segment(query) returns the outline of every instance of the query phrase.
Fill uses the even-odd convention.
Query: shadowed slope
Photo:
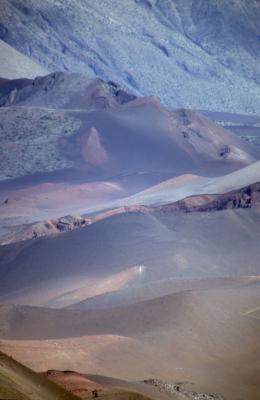
[[[77,400],[77,397],[61,388],[47,379],[38,375],[38,374],[20,364],[0,351],[0,393],[1,399],[24,400]]]

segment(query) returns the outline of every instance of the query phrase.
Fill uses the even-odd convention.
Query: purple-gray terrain
[[[74,399],[141,400],[157,399],[258,400],[260,391],[259,295],[260,187],[259,18],[259,1],[126,0],[76,1],[1,0],[0,9],[0,398],[20,400]]]

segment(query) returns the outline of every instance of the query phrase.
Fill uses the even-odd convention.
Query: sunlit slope
[[[0,393],[1,399],[24,400],[75,400],[79,398],[66,391],[55,384],[40,376],[36,373],[1,352],[0,353]]]
[[[198,387],[206,393],[217,393],[228,399],[247,398],[257,400],[259,392],[259,321],[247,312],[260,306],[259,289],[257,285],[225,289],[218,288],[209,290],[189,291],[173,294],[127,306],[109,309],[80,312],[61,310],[40,309],[32,307],[4,307],[6,326],[5,337],[14,340],[1,340],[1,349],[41,372],[51,368],[76,370],[82,373],[94,373],[129,380],[139,380],[151,377],[178,382],[194,382],[194,389]]]
[[[192,175],[185,175],[167,180],[159,184],[133,196],[126,200],[127,205],[133,204],[154,205],[172,203],[190,196],[199,195],[203,196],[204,195],[224,194],[250,185],[255,183],[260,182],[260,162],[258,161],[244,168],[242,168],[232,173],[224,175],[219,177],[209,178]]]
[[[231,3],[227,0],[212,2],[205,0],[185,0],[163,1],[142,0],[138,1],[126,0],[122,2],[106,0],[94,4],[91,0],[71,0],[68,5],[62,2],[31,0],[17,2],[3,0],[0,12],[1,24],[1,36],[6,42],[43,65],[50,71],[63,71],[78,72],[124,83],[136,92],[146,95],[152,93],[161,97],[166,104],[176,107],[250,113],[259,111],[258,85],[259,81],[259,18],[260,10],[258,1],[237,0]]]
[[[41,66],[28,57],[18,51],[4,42],[5,41],[0,40],[0,55],[1,59],[0,68],[0,77],[8,79],[27,78],[34,78],[37,76],[42,76],[47,73],[47,69]]]

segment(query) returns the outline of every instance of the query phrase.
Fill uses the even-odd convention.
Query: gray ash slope
[[[259,67],[259,29],[260,9],[258,0],[239,0],[232,2],[225,0],[216,1],[196,0],[127,0],[120,2],[115,0],[89,1],[72,1],[2,0],[0,14],[0,38],[15,48],[41,64],[50,71],[58,70],[85,73],[92,77],[97,76],[107,80],[111,79],[125,84],[137,93],[147,95],[152,93],[161,97],[164,102],[172,106],[246,113],[257,113],[260,108],[260,100],[258,95],[260,74]],[[19,30],[14,27],[19,26]]]
[[[0,77],[8,79],[18,79],[22,76],[25,78],[33,78],[39,75],[47,75],[48,71],[35,62],[29,57],[27,57],[23,54],[16,50],[0,39],[0,52],[1,56],[0,73]]]
[[[150,283],[164,279],[179,278],[238,276],[254,276],[259,275],[259,256],[258,245],[260,237],[259,208],[228,210],[217,212],[184,214],[158,213],[156,215],[135,213],[114,216],[81,229],[76,230],[55,237],[38,239],[0,247],[1,270],[0,275],[0,289],[2,296],[15,296],[19,292],[35,290],[41,285],[57,285],[65,279],[70,280],[73,276],[92,277],[107,277],[136,265],[142,265],[146,267],[145,272],[140,277],[142,283]]]
[[[1,147],[8,150],[2,154],[1,169],[1,180],[28,175],[38,172],[48,172],[71,168],[85,169],[85,177],[118,175],[118,173],[132,173],[157,171],[174,175],[189,172],[216,175],[238,169],[259,159],[258,149],[199,114],[186,110],[172,111],[163,106],[156,97],[137,97],[111,81],[107,82],[97,79],[90,79],[83,75],[59,72],[33,80],[18,80],[3,82],[0,86],[0,106],[1,122],[0,131]]]

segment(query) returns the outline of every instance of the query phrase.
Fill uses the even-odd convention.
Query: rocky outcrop
[[[19,232],[1,238],[0,245],[4,245],[16,242],[38,238],[40,237],[54,235],[75,230],[117,215],[131,214],[178,213],[209,212],[213,212],[231,209],[248,209],[256,206],[260,206],[260,182],[259,182],[238,190],[232,191],[228,193],[215,195],[214,194],[200,195],[196,195],[188,197],[176,202],[157,206],[134,205],[128,206],[123,206],[99,213],[91,217],[80,217],[68,215],[64,217],[36,223],[26,227]]]
[[[91,224],[91,220],[88,218],[68,215],[63,217],[55,219],[51,219],[47,221],[43,221],[32,224],[27,226],[21,230],[12,234],[5,236],[1,237],[0,245],[6,245],[12,243],[24,241],[38,238],[46,236],[50,236],[71,231],[77,229],[84,227]]]
[[[249,186],[223,194],[216,194],[194,195],[175,202],[161,205],[152,205],[148,206],[142,205],[138,205],[124,206],[101,213],[92,218],[93,223],[119,214],[138,213],[144,214],[163,213],[170,213],[174,212],[179,213],[204,212],[209,212],[220,211],[228,209],[251,208],[255,206],[260,206],[260,182],[250,185],[249,185]]]
[[[260,205],[260,182],[253,184],[239,190],[232,191],[228,193],[215,195],[214,194],[206,195],[196,195],[188,197],[184,199],[171,204],[167,204],[156,208],[157,211],[164,212],[171,212],[175,211],[188,212],[196,212],[215,211],[219,211],[227,209],[250,208],[257,205]]]
[[[17,79],[9,81],[0,85],[0,107],[16,105],[22,105],[57,108],[70,109],[89,109],[93,108],[98,109],[106,109],[115,107],[129,102],[137,98],[136,96],[128,92],[120,85],[111,81],[107,82],[100,79],[91,79],[85,75],[81,74],[73,73],[56,72],[45,76],[38,77],[32,80]]]
[[[175,395],[177,399],[178,398],[185,400],[225,400],[222,396],[215,394],[200,393],[190,390],[186,389],[186,384],[184,383],[167,383],[158,379],[150,379],[144,381],[145,383],[156,387],[160,391],[165,393],[169,395]]]
[[[51,220],[50,222],[58,231],[63,232],[71,231],[78,228],[88,226],[91,222],[90,218],[78,217],[69,215],[64,217],[56,219]]]

